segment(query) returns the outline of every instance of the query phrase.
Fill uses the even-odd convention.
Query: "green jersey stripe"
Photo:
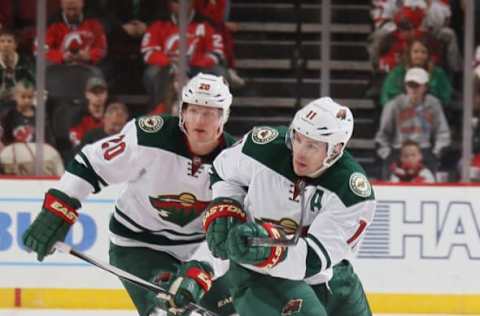
[[[86,165],[86,166],[82,164],[75,159],[74,159],[67,165],[66,171],[79,177],[86,181],[92,185],[94,189],[94,193],[98,193],[101,189],[100,184],[107,186],[106,182],[97,174],[91,166],[87,158],[84,154],[80,152],[79,154],[82,158]]]
[[[323,245],[314,235],[308,233],[307,238],[314,242],[314,244],[318,246],[321,251],[323,255],[326,259],[327,263],[325,269],[327,269],[331,267],[331,259],[328,253]]]
[[[171,234],[176,235],[180,237],[199,237],[204,236],[204,233],[202,232],[186,234],[185,233],[181,233],[178,231],[171,230],[167,229],[162,229],[157,231],[151,230],[140,225],[129,217],[129,216],[124,213],[117,207],[115,207],[115,213],[130,224],[135,227],[142,231],[154,234],[155,233],[165,232]]]
[[[139,232],[134,232],[127,228],[119,222],[118,222],[113,215],[110,220],[109,228],[112,233],[119,236],[142,242],[152,244],[164,246],[174,246],[199,243],[205,240],[204,237],[191,240],[173,240],[161,235],[151,234],[153,233],[145,231]]]

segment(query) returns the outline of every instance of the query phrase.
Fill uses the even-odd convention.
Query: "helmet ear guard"
[[[286,138],[286,144],[291,150],[292,146],[291,144],[293,137],[293,133],[297,132],[314,140],[327,143],[327,153],[321,168],[315,172],[312,176],[316,176],[331,166],[340,158],[352,135],[353,131],[353,116],[349,108],[341,105],[335,102],[329,97],[324,97],[312,101],[296,113],[294,118],[291,123]]]

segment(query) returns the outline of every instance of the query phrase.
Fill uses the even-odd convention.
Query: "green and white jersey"
[[[257,221],[267,221],[281,225],[287,233],[293,233],[301,219],[301,209],[299,183],[304,180],[306,184],[304,198],[305,210],[303,236],[296,246],[289,247],[286,259],[270,270],[260,269],[250,265],[244,265],[250,269],[273,276],[291,279],[303,279],[312,284],[324,282],[330,278],[331,267],[344,259],[348,259],[355,251],[367,226],[373,219],[375,208],[374,193],[364,171],[347,151],[338,161],[317,178],[300,178],[294,174],[292,163],[292,153],[285,143],[287,128],[257,127],[245,136],[241,142],[223,151],[214,161],[212,171],[213,198],[230,197],[239,200],[244,206],[247,212]]]
[[[201,215],[212,197],[208,171],[214,158],[226,147],[233,143],[234,139],[228,135],[224,135],[221,144],[208,156],[195,156],[189,150],[185,136],[178,126],[178,118],[169,116],[146,116],[136,120],[130,121],[119,134],[101,140],[93,144],[85,146],[70,164],[57,186],[63,192],[82,201],[91,193],[100,191],[103,186],[119,183],[127,184],[116,202],[116,207],[110,222],[111,242],[121,246],[143,246],[169,253],[181,260],[186,260],[204,238]]]

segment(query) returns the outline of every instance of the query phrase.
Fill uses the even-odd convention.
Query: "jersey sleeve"
[[[212,199],[220,197],[229,197],[234,199],[243,204],[243,201],[253,173],[254,161],[249,157],[242,153],[242,148],[247,136],[245,136],[242,141],[221,152],[214,161],[210,172],[210,176],[213,194]]]
[[[92,144],[87,145],[75,157],[67,167],[66,173],[62,177],[57,185],[58,189],[73,197],[83,201],[91,192],[96,193],[100,191],[102,187],[107,186],[111,184],[122,183],[137,177],[145,166],[149,165],[151,157],[138,143],[137,133],[135,121],[131,120],[119,134],[100,140]]]
[[[310,227],[305,238],[308,247],[307,251],[306,266],[306,277],[312,276],[328,269],[343,260],[351,257],[357,249],[367,227],[372,222],[375,211],[376,203],[373,199],[367,199],[347,207],[335,195],[325,204],[326,211],[317,216]]]

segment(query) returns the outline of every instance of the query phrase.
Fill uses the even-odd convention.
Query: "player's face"
[[[221,125],[222,114],[220,109],[189,104],[183,111],[183,119],[188,138],[191,143],[209,143],[215,141],[219,135],[219,129]]]
[[[321,142],[312,139],[297,132],[294,132],[292,141],[293,157],[293,166],[295,174],[299,176],[307,176],[314,173],[318,170],[323,166],[323,162],[326,156],[327,152],[327,143]]]

